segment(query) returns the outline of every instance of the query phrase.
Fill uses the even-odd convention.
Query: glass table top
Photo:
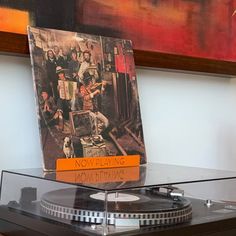
[[[40,168],[12,170],[4,170],[3,175],[5,173],[28,176],[28,177],[37,178],[65,183],[105,191],[112,191],[123,190],[133,188],[150,187],[155,186],[174,185],[178,184],[202,182],[225,179],[232,179],[236,178],[236,171],[227,171],[211,169],[191,167],[172,165],[153,163],[146,163],[148,164],[137,167],[116,168],[108,169],[84,170],[73,171],[47,172]]]

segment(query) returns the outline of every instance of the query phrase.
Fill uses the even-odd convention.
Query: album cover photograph
[[[41,138],[42,151],[45,170],[54,170],[56,166],[56,160],[60,158],[72,158],[140,155],[140,164],[146,163],[146,159],[137,85],[137,81],[133,56],[132,44],[130,40],[118,39],[107,37],[42,28],[28,27],[28,33],[36,99]]]

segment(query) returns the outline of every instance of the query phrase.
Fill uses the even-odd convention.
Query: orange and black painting
[[[146,51],[153,51],[219,60],[236,61],[236,0],[127,0],[123,1],[117,0],[63,0],[20,0],[16,1],[10,0],[0,0],[0,30],[5,30],[7,26],[11,30],[21,29],[24,32],[26,22],[36,26],[68,30],[72,30],[86,33],[132,39],[134,48]],[[6,10],[14,10],[8,20],[6,20],[7,15]]]
[[[27,34],[27,25],[38,26],[50,28],[71,30],[74,29],[75,23],[74,19],[75,17],[75,0],[13,0],[0,0],[0,31],[11,32],[23,34]]]

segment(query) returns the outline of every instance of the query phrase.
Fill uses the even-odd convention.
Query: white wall
[[[0,169],[28,168],[29,167],[40,167],[41,165],[40,154],[39,131],[38,131],[33,87],[30,62],[29,58],[6,56],[0,55],[0,105],[1,109],[0,122]]]
[[[221,169],[227,169],[236,170],[236,80],[220,77],[193,75],[189,74],[165,72],[148,70],[138,70],[139,82],[139,88],[144,129],[148,157],[150,161],[157,161],[162,163],[175,164]]]
[[[236,81],[220,77],[194,75],[181,73],[165,72],[155,70],[137,69],[138,77],[140,98],[147,153],[149,161],[190,166],[196,166],[221,169],[229,169],[236,170],[236,126]],[[41,167],[41,154],[38,127],[35,109],[34,94],[31,76],[31,68],[29,58],[0,55],[0,101],[1,106],[0,125],[0,169],[6,169],[36,167]]]

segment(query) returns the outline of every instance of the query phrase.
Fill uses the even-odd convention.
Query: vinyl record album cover
[[[136,76],[133,55],[132,44],[130,40],[118,39],[72,32],[42,28],[28,27],[28,33],[32,66],[41,137],[41,141],[45,170],[55,170],[56,160],[60,158],[74,158],[131,155],[140,155],[140,164],[146,163],[145,150]]]

